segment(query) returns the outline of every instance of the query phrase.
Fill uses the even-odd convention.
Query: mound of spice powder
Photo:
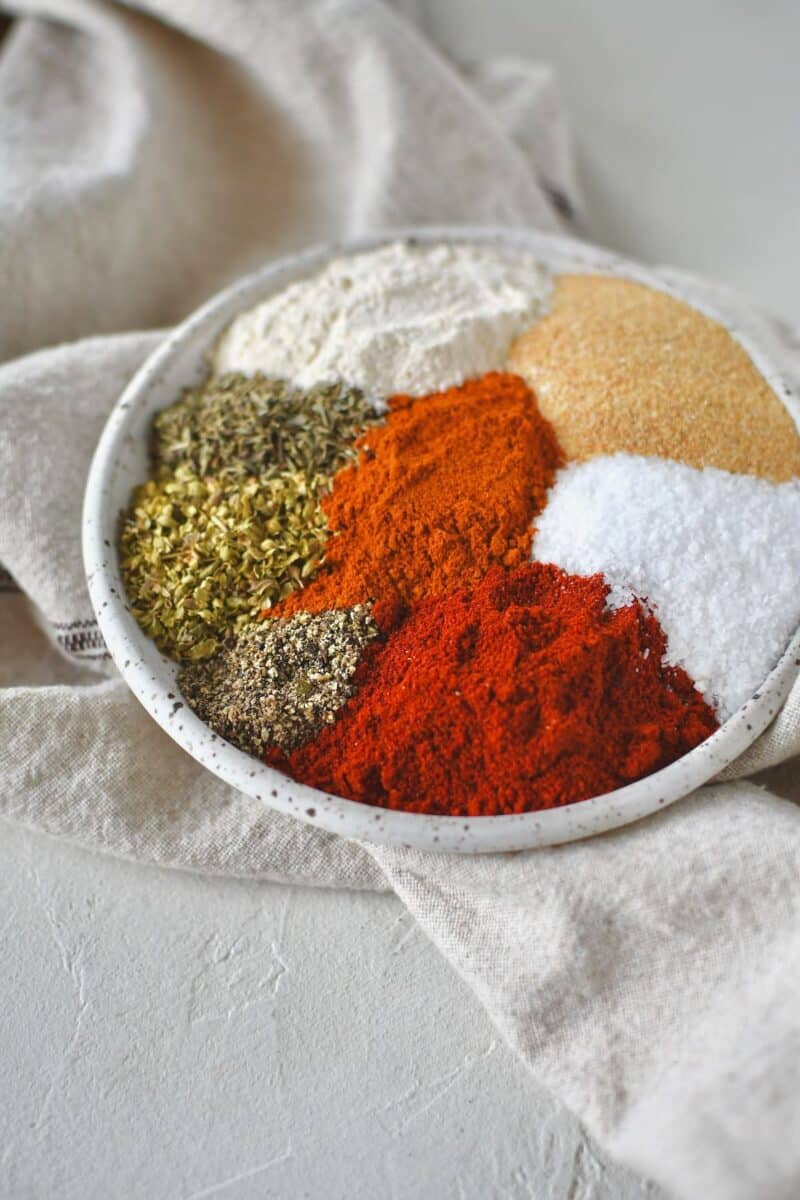
[[[723,326],[695,308],[666,293],[624,278],[582,274],[557,277],[551,312],[514,341],[509,351],[508,368],[519,372],[535,390],[542,413],[552,422],[568,460],[575,460],[622,451],[642,456],[656,455],[699,468],[711,466],[737,473],[759,475],[779,483],[800,474],[800,436],[791,416],[743,348]]]
[[[476,587],[423,601],[403,618],[392,604],[376,604],[372,615],[388,635],[384,643],[367,646],[356,676],[357,690],[335,722],[310,743],[286,757],[273,751],[267,758],[302,782],[374,805],[437,814],[478,816],[550,808],[601,794],[661,768],[699,744],[718,727],[715,716],[682,669],[664,665],[665,638],[656,619],[637,601],[613,611],[605,607],[608,589],[601,576],[575,577],[550,564],[531,563],[509,572],[495,566]]]
[[[627,604],[634,595],[645,598],[657,617],[667,639],[667,661],[684,668],[723,722],[756,692],[784,650],[800,620],[800,480],[781,483],[707,468],[701,471],[675,461],[618,454],[570,464],[559,472],[537,524],[532,556],[576,574],[601,573],[611,588],[610,605]]]
[[[551,427],[539,412],[535,397],[523,380],[511,374],[493,372],[457,387],[425,397],[394,396],[385,425],[368,430],[359,441],[360,461],[336,474],[331,492],[322,502],[330,529],[337,535],[327,544],[324,565],[307,586],[279,606],[281,615],[300,610],[316,611],[388,597],[410,602],[479,581],[491,565],[515,566],[529,558],[533,519],[542,508],[562,456]]]

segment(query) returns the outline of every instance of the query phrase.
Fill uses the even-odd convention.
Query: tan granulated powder
[[[719,323],[669,295],[628,280],[589,274],[557,277],[551,313],[513,341],[507,369],[522,376],[535,392],[541,414],[551,422],[567,459],[583,459],[618,452],[675,459],[697,468],[709,466],[783,482],[800,474],[800,436],[791,417],[742,348]]]

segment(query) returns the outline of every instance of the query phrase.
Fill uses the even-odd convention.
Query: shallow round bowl
[[[800,661],[800,630],[758,692],[710,738],[672,765],[612,793],[551,810],[480,818],[448,817],[385,810],[327,794],[298,783],[220,739],[182,702],[176,683],[176,667],[141,630],[127,607],[116,548],[120,514],[127,505],[133,488],[149,476],[148,435],[153,414],[175,400],[182,388],[201,382],[206,370],[204,355],[222,329],[238,314],[294,281],[317,270],[332,256],[369,249],[390,240],[490,242],[510,250],[532,252],[554,271],[591,271],[625,276],[681,298],[728,326],[798,422],[800,405],[752,332],[736,329],[709,309],[691,283],[675,287],[632,263],[572,240],[532,232],[451,227],[391,230],[381,236],[318,248],[274,263],[225,289],[174,330],[136,373],[113,410],[98,445],[88,477],[83,514],[83,551],[90,595],[103,637],[121,674],[145,708],[179,746],[222,780],[271,808],[346,837],[424,849],[465,853],[518,850],[561,843],[610,830],[657,812],[712,779],[755,740],[776,714],[796,678]]]

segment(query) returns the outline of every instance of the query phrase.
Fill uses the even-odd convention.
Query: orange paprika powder
[[[515,566],[530,557],[532,523],[563,460],[553,430],[540,413],[534,395],[522,379],[509,373],[493,372],[440,393],[417,398],[399,395],[391,399],[386,423],[371,429],[358,440],[359,461],[336,473],[331,493],[321,502],[333,535],[326,548],[325,562],[313,580],[272,610],[273,615],[289,615],[299,610],[315,612],[393,596],[408,603],[478,581],[492,564]]]

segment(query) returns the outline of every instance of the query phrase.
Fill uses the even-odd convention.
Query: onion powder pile
[[[285,378],[304,388],[341,379],[379,401],[395,393],[418,395],[439,391],[503,367],[511,341],[542,313],[551,293],[549,276],[533,256],[486,245],[455,244],[421,245],[400,241],[363,254],[334,260],[318,273],[291,286],[235,319],[217,344],[214,365],[216,373],[239,372]]]

